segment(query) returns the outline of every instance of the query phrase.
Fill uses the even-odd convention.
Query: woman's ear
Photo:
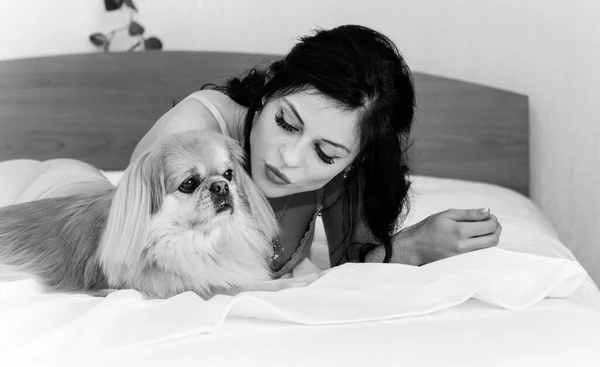
[[[124,279],[132,279],[124,273],[133,272],[140,268],[138,263],[143,260],[143,253],[147,243],[151,216],[160,210],[165,195],[163,163],[160,155],[150,151],[143,155],[125,170],[123,177],[116,189],[111,205],[105,229],[99,247],[99,254],[100,262],[107,276],[110,285],[116,285]]]

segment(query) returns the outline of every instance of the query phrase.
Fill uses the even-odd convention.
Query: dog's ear
[[[123,272],[139,270],[138,264],[143,258],[143,253],[147,240],[151,216],[160,210],[165,194],[162,155],[150,151],[143,155],[126,169],[120,182],[117,187],[111,206],[105,230],[100,245],[100,261],[111,285],[116,285],[125,276]]]
[[[279,227],[272,209],[266,198],[258,189],[243,167],[244,152],[238,144],[234,142],[229,142],[229,149],[234,159],[238,186],[248,211],[256,225],[268,238],[275,239],[279,232]]]

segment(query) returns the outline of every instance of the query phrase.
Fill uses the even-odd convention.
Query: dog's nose
[[[223,181],[217,181],[210,185],[209,191],[217,195],[222,196],[227,196],[229,192],[229,188],[227,182]]]

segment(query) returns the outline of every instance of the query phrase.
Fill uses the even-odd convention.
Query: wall
[[[140,10],[139,18],[149,33],[159,35],[168,50],[213,50],[285,52],[297,38],[316,26],[327,27],[344,23],[360,23],[383,31],[397,43],[414,70],[475,82],[526,94],[530,97],[531,147],[531,196],[557,228],[563,241],[568,245],[600,285],[600,123],[596,99],[600,92],[600,39],[600,2],[592,0],[559,1],[555,0],[491,0],[353,1],[337,0],[333,1],[219,0],[135,0]],[[0,59],[55,53],[88,52],[93,51],[86,38],[90,33],[116,26],[123,20],[121,15],[104,13],[101,0],[61,2],[38,0],[0,0]]]

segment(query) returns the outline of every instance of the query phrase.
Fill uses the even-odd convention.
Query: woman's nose
[[[280,150],[280,154],[282,158],[284,165],[290,167],[296,167],[300,165],[301,159],[301,150],[299,145],[294,143],[288,143],[290,144],[285,144],[281,146]]]

